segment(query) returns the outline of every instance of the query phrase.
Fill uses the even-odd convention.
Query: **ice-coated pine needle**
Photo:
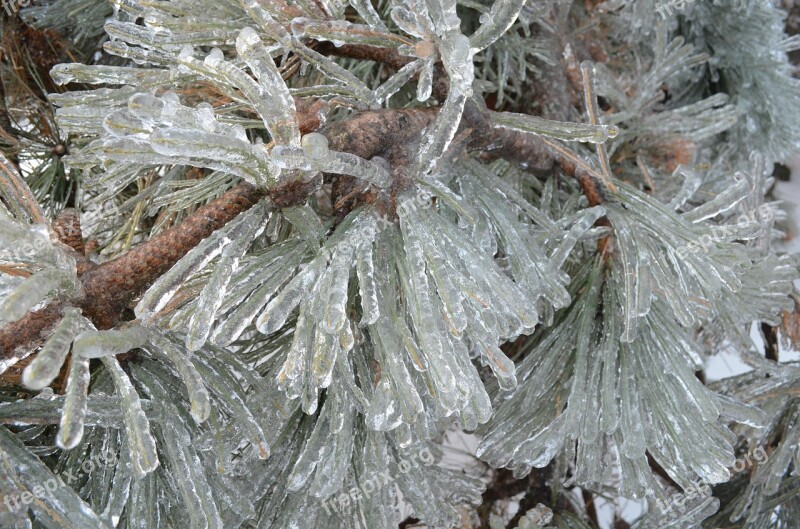
[[[51,336],[37,354],[34,359],[24,370],[22,379],[24,385],[31,389],[38,390],[50,384],[59,373],[69,351],[74,337],[85,325],[85,320],[78,309],[68,307],[64,309],[63,317]]]
[[[157,468],[159,463],[155,441],[150,430],[150,423],[141,406],[141,402],[138,394],[127,375],[115,357],[105,356],[100,359],[111,375],[123,410],[123,414],[128,440],[133,474],[136,479],[140,479]]]

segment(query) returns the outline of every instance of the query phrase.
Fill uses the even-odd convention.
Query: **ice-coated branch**
[[[474,53],[484,49],[496,41],[508,31],[516,20],[526,3],[524,0],[496,0],[494,3],[490,12],[481,16],[482,25],[470,38],[470,45]]]
[[[261,196],[261,192],[251,185],[244,183],[235,187],[211,203],[199,209],[180,224],[166,231],[119,257],[103,264],[81,276],[82,293],[76,304],[98,329],[110,329],[118,322],[120,314],[131,302],[190,250],[211,234],[254,205]],[[61,319],[64,302],[57,300],[42,309],[28,313],[16,322],[0,328],[0,358],[7,359],[13,356],[15,349],[39,345],[49,336],[49,332]]]
[[[201,241],[254,205],[260,196],[260,191],[248,184],[240,184],[213,202],[199,209],[179,225],[167,230],[125,254],[94,269],[81,277],[84,293],[80,307],[99,329],[110,329],[117,321],[120,313],[131,301],[145,290],[158,278]]]
[[[44,212],[34,197],[27,185],[25,184],[15,166],[0,152],[0,195],[2,195],[8,208],[19,218],[24,218],[36,223],[46,223],[46,218]]]
[[[244,182],[211,203],[201,208],[179,225],[167,230],[123,255],[87,271],[80,278],[82,294],[75,304],[98,329],[110,329],[117,324],[121,311],[201,241],[251,207],[263,196],[263,192]],[[565,172],[579,179],[593,206],[603,202],[598,173],[570,155],[568,151],[553,140],[511,128],[480,126],[491,121],[485,111],[468,108],[459,130],[466,131],[468,149],[484,151],[489,158],[501,157],[530,166],[546,165],[553,157]],[[438,115],[436,107],[410,109],[386,109],[364,112],[344,120],[332,123],[322,129],[331,149],[369,160],[376,156],[384,156],[399,146],[410,145],[417,141],[424,129],[432,124]],[[40,310],[27,313],[18,321],[0,328],[0,358],[9,359],[18,348],[42,344],[61,317],[64,302],[57,300]],[[316,187],[288,181],[284,186],[272,190],[269,195],[278,207],[285,207],[301,203]]]
[[[540,168],[549,169],[554,160],[565,173],[578,179],[591,204],[597,205],[603,202],[602,187],[603,175],[590,167],[570,157],[569,152],[558,144],[543,137],[535,137],[536,132],[551,132],[558,124],[563,127],[578,125],[582,132],[604,130],[607,135],[600,132],[594,141],[602,141],[617,134],[619,130],[615,127],[560,123],[528,115],[522,116],[524,126],[497,126],[493,128],[488,114],[481,111],[471,113],[468,105],[465,116],[474,130],[470,140],[469,148],[484,151],[480,156],[487,160],[502,158],[532,169]],[[408,131],[411,137],[418,132],[415,127],[420,123],[424,128],[434,116],[430,115],[431,108],[420,109],[386,110],[379,120],[373,112],[362,113],[353,118],[333,125],[337,130],[354,139],[371,139],[364,150],[370,149],[371,155],[375,155],[386,150],[375,137],[375,131],[388,132],[384,145],[394,140],[408,141],[403,138],[394,137],[399,125],[406,125],[404,120],[412,116],[418,122],[410,124]],[[415,59],[401,55],[394,49],[359,44],[336,46],[328,42],[323,42],[316,48],[321,54],[379,62],[395,70],[399,70],[412,63]],[[433,80],[433,96],[442,102],[448,95],[450,83],[439,62]],[[515,114],[499,116],[497,112],[491,114],[510,125],[521,125]],[[346,150],[365,158],[365,156],[350,149],[360,148],[357,143]],[[530,121],[526,118],[534,118],[536,129]],[[393,114],[393,112],[408,112],[408,114]],[[415,74],[410,80],[416,79],[420,74]],[[550,127],[542,130],[543,123]],[[331,147],[340,150],[347,148]]]

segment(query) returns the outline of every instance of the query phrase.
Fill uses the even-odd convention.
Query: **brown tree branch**
[[[484,110],[468,105],[464,115],[465,122],[470,123],[474,130],[468,146],[474,150],[486,150],[480,157],[486,161],[501,158],[518,163],[535,172],[549,170],[555,161],[565,173],[578,179],[592,206],[603,202],[603,194],[592,171],[587,167],[583,167],[563,155],[563,150],[555,150],[550,143],[536,136],[504,128],[492,128]],[[371,139],[370,145],[375,146],[382,140],[384,144],[395,141],[391,133],[396,133],[398,125],[405,126],[404,119],[412,114],[421,121],[411,124],[413,137],[420,129],[412,128],[422,123],[427,126],[435,115],[429,114],[435,109],[426,108],[385,111],[385,117],[378,119],[366,117],[375,116],[375,112],[364,113],[359,120],[348,120],[342,129],[356,141],[362,137]],[[564,65],[559,62],[556,66],[547,66],[547,75],[543,74],[525,99],[528,113],[535,105],[543,112],[545,118],[568,121],[568,109],[571,105],[569,95],[572,91],[569,87]],[[415,59],[400,55],[395,49],[364,45],[343,45],[338,47],[328,42],[320,42],[315,48],[323,54],[379,62],[397,71]],[[446,96],[448,88],[447,77],[440,67],[434,74],[434,97],[442,101]],[[340,150],[353,149],[352,144],[342,143]],[[552,87],[551,79],[556,80],[556,88]],[[385,139],[375,138],[376,134]],[[535,103],[531,96],[538,99]],[[362,132],[357,130],[366,127]]]
[[[74,302],[98,329],[109,329],[118,323],[122,311],[192,248],[209,235],[255,204],[265,193],[244,182],[209,204],[200,208],[179,225],[171,228],[119,257],[81,273],[82,296]],[[407,142],[432,121],[437,111],[433,109],[368,112],[335,124],[327,130],[332,149],[346,151],[368,158],[383,153],[397,142]],[[41,310],[32,312],[18,321],[0,328],[0,358],[10,358],[16,349],[36,347],[42,343],[59,320],[66,300],[58,300]],[[269,196],[280,206],[290,206],[304,200],[316,188],[293,180],[272,191]],[[65,244],[75,248],[76,220],[67,214],[57,223],[56,232]]]
[[[324,55],[333,55],[339,57],[373,61],[381,63],[396,71],[417,59],[401,55],[394,49],[367,45],[349,44],[338,46],[326,41],[316,43],[315,50]],[[449,80],[446,76],[441,62],[436,62],[435,67],[432,88],[432,96],[440,102],[446,99],[449,88]],[[411,79],[414,83],[419,77],[417,73]]]
[[[211,203],[199,209],[180,224],[166,231],[115,259],[98,266],[88,265],[81,269],[82,296],[72,302],[100,329],[108,329],[117,324],[124,309],[200,241],[255,204],[265,193],[246,183],[237,186]],[[503,128],[491,128],[487,112],[472,103],[465,112],[459,133],[459,145],[474,150],[485,150],[487,158],[503,158],[532,167],[546,167],[549,160],[555,159],[566,173],[577,177],[593,205],[603,200],[591,168],[565,154],[566,150],[540,137]],[[377,156],[390,156],[393,150],[406,148],[416,143],[425,128],[433,122],[438,112],[437,108],[387,109],[364,112],[327,126],[323,130],[332,149],[351,153],[367,159]],[[47,333],[57,322],[61,314],[61,307],[68,300],[58,300],[42,310],[30,313],[16,323],[0,328],[0,358],[9,358],[17,348],[31,348],[41,344]],[[319,187],[313,183],[294,180],[268,193],[278,207],[287,207],[303,201]],[[360,196],[352,191],[360,184],[354,178],[339,175],[334,182],[334,197],[352,197],[339,205],[348,212],[357,202]],[[75,240],[67,239],[65,243],[74,248],[79,246]]]
[[[256,203],[264,194],[249,184],[244,183],[233,188],[209,204],[200,208],[179,225],[171,228],[123,255],[89,270],[81,276],[82,296],[74,302],[98,329],[109,329],[117,323],[123,310],[159,277],[202,240]],[[36,347],[42,343],[59,320],[66,300],[57,300],[43,309],[29,313],[18,321],[0,328],[0,359],[10,358],[17,349]]]
[[[80,221],[79,213],[74,208],[68,208],[58,214],[53,225],[56,235],[60,241],[80,254],[85,254],[85,249]]]
[[[116,324],[122,311],[158,278],[201,241],[251,207],[262,197],[263,193],[246,182],[236,186],[209,204],[200,208],[180,224],[165,231],[116,259],[107,262],[84,274],[81,279],[84,294],[78,305],[82,310],[84,315],[92,321],[98,329],[109,329]]]

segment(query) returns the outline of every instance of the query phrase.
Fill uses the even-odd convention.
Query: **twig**
[[[37,202],[28,186],[22,179],[12,162],[0,152],[0,196],[4,197],[10,209],[17,214],[21,214],[28,220],[35,223],[46,223],[47,220],[44,212]]]
[[[322,54],[362,60],[369,60],[381,63],[396,71],[416,59],[401,55],[395,49],[356,44],[343,45],[338,47],[329,42],[319,42],[315,49]],[[449,89],[449,80],[445,73],[441,62],[436,62],[432,87],[432,96],[439,101],[445,101]],[[418,73],[411,78],[412,82],[418,80]]]
[[[200,208],[177,226],[173,227],[117,258],[100,265],[80,276],[83,294],[75,303],[98,329],[109,329],[119,322],[121,313],[130,303],[199,242],[240,214],[254,205],[264,193],[247,183],[235,187],[209,204]],[[65,300],[56,300],[43,309],[29,313],[18,321],[0,328],[0,359],[11,357],[17,348],[33,348],[44,342],[50,331],[60,319]]]
[[[485,127],[473,127],[476,133],[470,144],[471,149],[487,149],[483,157],[488,160],[501,158],[523,164],[533,170],[545,170],[550,168],[555,160],[564,172],[580,181],[587,178],[605,181],[604,175],[598,172],[573,155],[556,141],[504,128],[487,129],[488,121],[483,113],[472,106],[473,119],[469,119],[469,109],[465,113],[465,121],[474,123],[478,119],[485,119]],[[394,49],[365,45],[344,45],[337,47],[330,43],[318,43],[317,50],[324,54],[380,62],[397,71],[414,59],[400,55]],[[440,68],[434,75],[434,97],[442,101],[446,96],[448,88],[447,77]],[[568,105],[570,99],[561,97],[558,101],[560,105],[548,105],[548,115],[561,116],[554,107]],[[556,70],[564,88],[562,95],[568,94],[566,78],[562,70]],[[596,205],[602,202],[602,193],[598,192],[588,199]],[[430,109],[412,109],[412,111],[430,111]],[[552,89],[547,92],[560,92]],[[492,130],[487,135],[485,130]]]
[[[211,203],[199,209],[181,223],[111,261],[84,271],[81,276],[82,296],[73,302],[100,329],[110,329],[119,322],[122,311],[192,248],[209,235],[255,204],[265,193],[246,183],[235,187]],[[387,109],[365,112],[327,126],[323,130],[332,149],[351,153],[367,159],[377,156],[389,156],[393,150],[414,144],[427,126],[432,123],[439,110],[435,108]],[[521,163],[533,163],[555,157],[565,172],[577,178],[594,204],[602,201],[602,193],[589,191],[598,176],[594,170],[563,148],[538,136],[489,126],[487,117],[473,104],[463,119],[461,131],[468,135],[463,143],[472,149],[489,149],[490,153]],[[9,358],[17,348],[37,346],[47,337],[43,329],[51,329],[61,316],[60,306],[68,300],[57,300],[43,310],[30,313],[17,322],[0,329],[0,358]],[[7,163],[0,165],[0,185],[12,192],[31,218],[38,222],[45,222],[44,215],[25,185]],[[268,193],[278,207],[288,207],[302,202],[319,187],[316,183],[294,180]],[[334,198],[348,196],[358,183],[354,178],[338,176],[334,186]],[[357,202],[357,196],[341,206],[350,210]]]

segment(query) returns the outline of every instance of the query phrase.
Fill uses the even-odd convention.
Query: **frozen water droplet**
[[[302,137],[301,144],[303,149],[310,158],[317,160],[323,160],[330,154],[327,137],[319,133],[310,133]]]

